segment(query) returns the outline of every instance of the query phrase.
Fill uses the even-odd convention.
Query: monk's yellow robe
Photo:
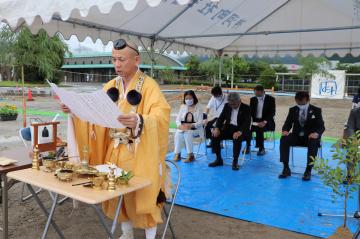
[[[114,163],[121,168],[127,171],[133,171],[136,176],[143,177],[151,180],[152,185],[124,196],[120,219],[122,221],[131,221],[134,227],[139,228],[148,228],[153,227],[162,222],[161,215],[161,206],[157,204],[157,199],[160,189],[164,192],[165,173],[165,159],[168,147],[168,133],[171,108],[167,102],[155,80],[146,75],[141,91],[142,99],[137,108],[137,113],[142,115],[144,120],[144,126],[140,138],[140,142],[131,150],[128,149],[127,145],[121,144],[114,148],[114,140],[109,137],[109,129],[85,123],[75,117],[74,122],[75,134],[80,154],[84,145],[89,145],[89,161],[91,165],[101,164],[109,162]],[[138,71],[131,80],[125,92],[125,97],[119,98],[118,106],[120,111],[125,114],[130,113],[131,106],[126,100],[126,93],[134,89],[139,78],[142,73]],[[103,203],[103,210],[108,217],[114,218],[117,199]],[[106,91],[112,87],[116,87],[116,80],[112,79],[102,88]]]

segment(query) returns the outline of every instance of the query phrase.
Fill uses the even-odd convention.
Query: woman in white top
[[[199,107],[197,106],[198,100],[193,90],[189,90],[184,93],[183,103],[181,106],[178,114],[176,120],[177,129],[175,135],[174,141],[175,147],[175,152],[174,161],[178,161],[182,158],[180,154],[182,147],[184,141],[186,148],[188,156],[184,162],[188,163],[194,161],[195,159],[193,152],[193,135],[203,135],[203,116],[201,111]]]

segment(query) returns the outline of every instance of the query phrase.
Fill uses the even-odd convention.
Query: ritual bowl
[[[73,177],[73,172],[74,174],[73,170],[67,169],[61,169],[57,171],[57,176],[60,180],[65,181],[71,181]]]
[[[54,170],[56,166],[56,162],[55,160],[47,159],[42,159],[42,163],[44,167],[45,165],[46,171],[52,171]]]
[[[104,182],[105,181],[103,177],[99,176],[100,177],[95,177],[91,178],[92,184],[94,189],[99,190],[101,190]]]

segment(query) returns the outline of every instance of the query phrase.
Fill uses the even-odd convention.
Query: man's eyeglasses
[[[115,41],[114,42],[113,46],[115,50],[121,50],[125,48],[126,47],[128,47],[135,51],[137,54],[138,56],[139,54],[139,53],[138,49],[137,49],[133,47],[128,44],[127,43],[124,39],[119,39]]]

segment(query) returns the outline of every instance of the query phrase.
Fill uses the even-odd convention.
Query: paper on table
[[[68,107],[72,113],[78,117],[82,120],[98,125],[109,128],[125,128],[117,119],[121,114],[120,110],[119,110],[114,102],[110,98],[103,90],[99,90],[91,93],[77,93],[59,88],[56,84],[48,82],[55,94],[59,97],[60,101]]]
[[[9,165],[13,163],[15,163],[18,161],[16,160],[5,157],[0,157],[0,166],[5,166]]]
[[[104,164],[102,165],[96,165],[95,167],[99,172],[108,173],[110,172],[109,165]],[[116,177],[120,176],[124,173],[128,173],[126,171],[118,167],[114,170],[114,173]]]

